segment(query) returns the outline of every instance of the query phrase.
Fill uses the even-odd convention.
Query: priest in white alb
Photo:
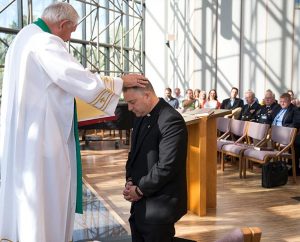
[[[0,194],[0,241],[25,242],[67,242],[72,240],[73,225],[75,212],[82,212],[82,194],[80,153],[78,141],[75,96],[103,111],[109,115],[113,115],[123,86],[143,86],[147,81],[140,75],[128,75],[121,78],[103,78],[88,71],[69,54],[65,41],[70,40],[71,33],[75,31],[79,17],[74,8],[68,3],[59,2],[50,5],[45,9],[40,19],[24,28],[17,34],[6,55],[2,94],[0,142],[1,181]]]

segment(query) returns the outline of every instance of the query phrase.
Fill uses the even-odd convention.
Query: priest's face
[[[151,105],[149,93],[148,91],[144,91],[133,89],[128,89],[128,90],[124,92],[124,98],[125,100],[128,104],[128,110],[133,112],[138,117],[142,117],[148,114],[151,110]]]

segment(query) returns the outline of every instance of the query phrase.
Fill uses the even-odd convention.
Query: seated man
[[[172,92],[170,88],[166,88],[165,91],[165,101],[173,107],[173,108],[178,109],[179,107],[179,102],[176,98],[172,97]]]
[[[227,109],[232,110],[232,114],[227,115],[224,117],[231,117],[237,119],[240,115],[241,110],[244,104],[242,99],[238,98],[237,99],[238,92],[238,88],[234,87],[232,87],[231,91],[230,98],[228,98],[223,100],[220,108],[223,109]]]
[[[227,109],[232,110],[240,107],[242,108],[244,104],[243,105],[243,100],[242,100],[239,98],[237,98],[238,93],[238,89],[236,87],[232,87],[231,91],[230,98],[225,99],[223,100],[221,105],[221,109]]]
[[[279,101],[281,108],[276,115],[272,123],[272,125],[289,127],[300,128],[300,112],[298,108],[291,103],[291,98],[290,94],[286,93],[283,93],[280,97],[280,101]],[[295,155],[296,167],[296,171],[297,175],[300,175],[299,161],[300,155],[300,135],[298,131],[298,134],[295,139],[294,145]]]
[[[199,107],[199,103],[197,99],[195,99],[193,95],[193,91],[192,89],[188,89],[186,92],[186,98],[187,99],[183,100],[182,105],[184,109],[189,111]]]
[[[280,100],[279,103],[281,107],[275,115],[272,125],[290,127],[300,128],[300,119],[299,112],[298,108],[294,106],[291,102],[291,97],[288,93],[284,93],[280,96]]]
[[[256,121],[257,119],[257,113],[261,106],[260,105],[257,101],[256,101],[254,92],[250,90],[248,90],[245,94],[245,99],[246,103],[243,107],[241,112],[240,115],[239,119],[245,121]]]
[[[260,123],[268,124],[272,124],[273,120],[274,119],[276,114],[278,113],[281,108],[281,107],[277,102],[276,104],[275,95],[269,88],[265,93],[264,99],[263,101],[264,105],[262,105],[260,110],[258,111],[257,118],[257,122]]]

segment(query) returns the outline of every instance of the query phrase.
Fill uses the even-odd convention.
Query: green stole
[[[75,212],[78,213],[82,214],[83,213],[82,202],[82,169],[81,162],[80,145],[79,141],[78,124],[77,115],[76,102],[74,98],[74,133],[76,146],[76,150],[77,170],[77,184],[76,203],[76,208]],[[33,23],[39,26],[42,30],[46,32],[51,33],[51,31],[44,21],[40,18],[37,18],[39,19]]]

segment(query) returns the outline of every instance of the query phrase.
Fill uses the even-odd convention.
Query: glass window
[[[4,0],[0,1],[0,8],[2,12],[1,11],[0,18],[0,26],[3,27],[7,28],[18,29],[18,16],[17,1],[6,0],[2,1]]]
[[[32,15],[33,15],[32,17],[33,21],[34,21],[41,16],[42,13],[45,8],[50,4],[56,1],[50,0],[42,0],[44,1],[37,0],[33,0],[32,3]],[[24,1],[22,2],[28,2],[26,1],[22,0]]]
[[[79,16],[79,19],[82,19],[83,17],[84,10],[85,6],[82,2],[73,0],[69,1],[69,2],[74,8],[77,12]],[[76,31],[72,34],[72,38],[78,39],[82,39],[84,24],[84,22],[80,22],[77,27]]]
[[[144,34],[142,26],[143,20],[142,16],[143,6],[143,1],[129,0],[84,0],[69,0],[68,2],[76,9],[80,17],[80,21],[76,30],[72,35],[69,48],[70,52],[80,63],[94,72],[99,72],[104,75],[110,75],[114,76],[129,72],[143,72],[143,57],[142,43]],[[44,8],[56,0],[22,0],[23,11],[18,11],[18,1],[6,0],[2,0],[0,3],[0,66],[1,70],[0,74],[0,85],[1,87],[5,55],[8,47],[20,28],[19,26],[24,26],[40,17]],[[18,23],[19,19],[22,19],[23,23]],[[22,18],[17,16],[22,14]]]
[[[11,34],[0,33],[0,66],[2,65],[4,66],[6,52],[7,52],[9,46],[13,40],[13,39],[15,35]]]

